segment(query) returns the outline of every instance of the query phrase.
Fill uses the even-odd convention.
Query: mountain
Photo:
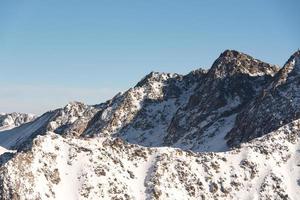
[[[13,112],[15,113],[0,113],[0,132],[9,130],[19,126],[23,124],[29,123],[29,122],[34,120],[36,117],[36,116],[32,114],[19,113]],[[3,145],[0,145],[0,155],[5,152],[7,151],[7,149],[3,147]],[[0,141],[1,144],[3,144],[4,143]],[[0,137],[0,139],[2,135],[1,133]],[[0,160],[1,162],[1,158]]]
[[[47,112],[31,121],[9,130],[0,130],[0,145],[2,149],[0,157],[0,199],[162,199],[296,199],[300,198],[299,187],[300,178],[299,135],[299,100],[300,50],[293,54],[282,68],[263,62],[248,55],[234,50],[226,50],[218,57],[209,70],[198,69],[186,75],[152,72],[146,76],[132,88],[103,103],[89,106],[79,102],[73,102],[62,108]]]
[[[276,75],[270,84],[266,87],[264,89],[259,96],[245,107],[243,109],[241,113],[237,116],[237,120],[235,126],[228,135],[229,143],[234,145],[263,135],[279,128],[279,127],[292,121],[300,118],[300,88],[299,83],[300,55],[300,51],[296,51],[289,59],[284,66]]]
[[[178,147],[182,147],[182,144],[188,144],[190,149],[198,151],[216,151],[226,150],[228,147],[223,137],[231,130],[235,123],[236,116],[240,110],[255,98],[270,81],[278,70],[278,68],[253,58],[245,54],[234,51],[227,50],[216,60],[207,74],[194,91],[187,105],[179,109],[173,119],[168,130],[168,134],[165,143],[169,145],[175,144]]]
[[[26,147],[31,145],[32,140],[38,135],[42,135],[49,131],[53,131],[59,134],[66,134],[71,135],[78,132],[80,128],[84,128],[88,121],[96,113],[97,109],[92,106],[88,106],[78,102],[72,102],[67,105],[63,108],[57,109],[53,111],[46,112],[46,113],[38,117],[34,120],[30,122],[9,130],[5,130],[0,132],[0,146],[5,149],[14,150],[22,149]]]
[[[13,112],[15,113],[0,113],[0,131],[11,129],[15,127],[17,127],[25,123],[27,123],[35,119],[36,116],[32,114],[19,113]]]

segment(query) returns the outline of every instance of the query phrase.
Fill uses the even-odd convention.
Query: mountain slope
[[[110,105],[97,113],[87,129],[83,134],[88,136],[91,132],[94,135],[112,135],[115,137],[119,137],[129,142],[140,144],[146,146],[158,146],[162,145],[165,134],[172,118],[177,109],[186,103],[192,93],[198,82],[206,72],[203,70],[197,70],[185,76],[174,74],[168,74],[150,73],[133,88],[129,90],[122,95],[117,97],[112,100]]]
[[[235,145],[252,139],[277,129],[277,128],[294,120],[299,119],[300,115],[300,86],[299,88],[300,51],[293,54],[281,70],[276,75],[273,80],[261,93],[256,99],[244,107],[237,117],[237,121],[234,128],[230,132],[227,137],[230,140],[227,142],[231,145]]]
[[[95,199],[99,198],[112,199],[252,199],[296,199],[300,196],[299,187],[300,174],[299,135],[300,120],[296,120],[276,131],[248,143],[243,144],[241,148],[223,153],[199,153],[185,152],[179,149],[169,148],[147,148],[135,145],[123,143],[120,139],[99,138],[87,139],[64,138],[53,133],[49,133],[45,136],[40,136],[34,140],[32,149],[25,153],[21,153],[4,165],[0,174],[0,195],[1,199],[63,199],[67,198],[76,199]]]
[[[188,103],[185,107],[179,109],[173,119],[168,130],[168,134],[165,140],[165,145],[174,145],[180,147],[186,146],[190,149],[197,151],[210,151],[227,150],[226,141],[222,138],[234,127],[236,114],[246,105],[253,100],[270,81],[272,77],[278,70],[278,68],[253,58],[245,54],[234,51],[227,50],[215,61],[212,67],[208,72],[206,76],[195,90]],[[214,143],[223,143],[218,149],[214,149],[217,145],[211,147],[210,140]]]
[[[255,99],[272,80],[279,68],[260,61],[246,54],[231,50],[225,50],[214,63],[209,71],[199,69],[184,76],[176,74],[158,73],[152,72],[139,82],[136,86],[106,102],[92,107],[86,107],[78,103],[74,105],[76,112],[57,110],[44,114],[49,117],[39,129],[28,132],[28,140],[22,139],[16,145],[15,149],[23,146],[30,142],[35,136],[47,131],[52,131],[59,134],[70,135],[75,134],[80,137],[109,136],[122,138],[128,142],[150,147],[165,146],[172,146],[195,151],[223,151],[229,148],[225,137],[235,125],[235,119],[240,110]],[[77,118],[78,112],[86,113],[84,119]],[[217,146],[217,142],[223,144]]]
[[[225,50],[214,63],[210,71],[200,70],[195,71],[185,76],[174,74],[168,74],[150,73],[133,88],[111,100],[109,104],[96,114],[89,124],[83,135],[111,135],[115,137],[119,137],[129,142],[151,147],[160,146],[172,146],[195,151],[222,151],[228,149],[227,143],[224,137],[231,130],[234,125],[236,115],[240,112],[241,108],[256,98],[266,86],[271,82],[273,77],[279,69],[278,67],[265,63],[245,54],[231,50]],[[221,142],[223,145],[217,147],[213,144]]]
[[[227,50],[222,53],[209,70],[196,70],[186,75],[151,72],[132,88],[101,104],[89,106],[78,102],[71,103],[62,108],[48,112],[30,122],[8,130],[0,131],[0,199],[159,199],[299,199],[300,175],[299,136],[300,128],[299,105],[300,51],[294,53],[282,68],[263,62],[243,53],[232,50]]]
[[[4,151],[5,149],[12,150],[22,149],[31,144],[32,140],[38,135],[45,134],[46,131],[53,131],[59,134],[73,134],[76,130],[76,135],[82,128],[83,130],[87,123],[97,111],[97,108],[90,106],[85,105],[77,102],[74,102],[67,105],[63,108],[48,112],[44,114],[32,121],[28,123],[23,124],[20,126],[9,130],[5,130],[0,132],[0,145]]]

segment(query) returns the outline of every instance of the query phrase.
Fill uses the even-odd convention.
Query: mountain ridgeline
[[[63,135],[74,135],[80,137],[109,136],[121,138],[128,142],[150,147],[171,146],[199,152],[206,151],[224,151],[233,146],[270,132],[283,124],[282,120],[276,120],[267,126],[263,123],[270,120],[265,116],[266,112],[259,113],[263,108],[253,111],[253,106],[269,107],[273,105],[278,109],[277,105],[267,101],[281,87],[277,84],[283,77],[287,77],[286,73],[293,72],[284,68],[292,68],[291,63],[300,54],[296,52],[281,71],[277,66],[268,64],[243,53],[232,50],[227,50],[222,53],[209,70],[198,69],[185,75],[152,72],[146,76],[134,87],[123,93],[118,94],[112,99],[99,105],[89,106],[75,102],[71,103],[64,108],[48,112],[38,118],[30,124],[26,124],[28,133],[21,135],[17,143],[9,147],[17,149],[31,142],[36,135],[43,135],[47,130]],[[285,124],[295,119],[286,107],[276,113],[288,112],[291,117],[281,116],[286,120]],[[274,100],[279,103],[286,99]],[[9,130],[14,133],[17,130]]]
[[[103,198],[108,199],[262,199],[297,199],[299,192],[299,176],[294,169],[288,174],[278,174],[270,169],[274,162],[277,170],[290,170],[299,161],[298,148],[300,108],[300,51],[295,52],[282,68],[263,62],[248,55],[234,50],[226,50],[216,60],[209,70],[198,69],[186,75],[152,72],[146,76],[132,88],[103,103],[95,105],[86,105],[75,101],[62,108],[48,112],[38,117],[24,120],[13,128],[0,130],[1,161],[0,194],[1,199],[29,199],[33,198],[44,199],[62,199],[64,194],[62,187],[69,187],[67,180],[72,180],[77,188],[63,188],[71,194],[76,190],[74,198],[85,199]],[[85,174],[82,181],[76,173],[64,171],[66,167],[79,172],[83,164],[87,167],[80,173]],[[22,183],[18,182],[18,178],[26,173],[32,174],[31,178],[24,178]],[[49,184],[43,189],[37,187],[38,180]],[[106,176],[105,181],[100,178],[91,182],[93,176]],[[25,169],[19,164],[25,162],[29,168]],[[287,176],[295,176],[291,183]],[[264,165],[259,160],[265,160],[269,165]],[[71,159],[72,155],[83,161]],[[273,185],[278,185],[277,189],[270,189]],[[48,166],[51,162],[56,163],[52,167]],[[131,184],[140,186],[132,189]],[[224,169],[219,168],[220,164],[225,165]],[[109,165],[115,165],[114,172]],[[99,163],[95,156],[104,162]],[[67,163],[64,168],[60,162]],[[171,191],[179,192],[173,196]],[[202,180],[205,175],[210,177]],[[239,192],[247,190],[244,194]],[[44,161],[38,160],[45,157]],[[271,155],[272,150],[275,154]]]

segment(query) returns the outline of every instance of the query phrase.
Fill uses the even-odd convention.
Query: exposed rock
[[[16,114],[11,115],[12,120],[0,120],[1,124],[11,124],[18,127],[8,130],[0,129],[0,199],[85,199],[179,199],[299,199],[300,161],[299,151],[300,123],[300,87],[300,51],[295,52],[282,69],[263,62],[243,53],[232,50],[225,50],[209,70],[196,70],[186,75],[151,72],[134,87],[101,104],[90,106],[77,102],[70,103],[63,108],[48,112],[35,119]]]

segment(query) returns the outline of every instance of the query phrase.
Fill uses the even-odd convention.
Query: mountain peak
[[[238,74],[247,74],[250,76],[256,76],[269,75],[273,76],[279,69],[277,66],[266,63],[252,57],[251,56],[235,50],[225,50],[213,64],[209,72],[209,74],[216,78],[222,78]]]
[[[284,65],[283,67],[279,72],[275,81],[275,87],[284,83],[288,80],[292,81],[295,77],[299,77],[300,75],[300,50],[298,50],[293,54],[292,54],[288,60]]]
[[[293,53],[287,62],[288,63],[294,60],[294,62],[298,61],[300,58],[300,50],[297,50],[294,54]]]
[[[300,57],[300,49],[298,49],[292,56],[296,57]]]
[[[153,71],[151,72],[145,76],[142,80],[137,83],[135,87],[141,87],[150,82],[162,82],[167,80],[167,79],[176,77],[181,76],[175,73],[165,73],[155,72]]]
[[[79,102],[71,102],[64,107],[46,113],[31,122],[9,130],[6,129],[17,126],[12,114],[9,119],[5,119],[1,131],[1,114],[0,119],[0,199],[6,200],[15,199],[64,199],[68,197],[72,199],[152,199],[204,199],[300,199],[299,182],[300,178],[299,167],[300,159],[298,154],[300,125],[300,86],[298,77],[288,73],[288,79],[292,84],[279,87],[277,91],[267,90],[278,75],[274,78],[269,75],[275,72],[277,68],[234,50],[226,50],[220,56],[209,71],[199,69],[184,75],[151,72],[134,87],[106,102],[95,106],[89,106]],[[285,68],[298,68],[300,52],[296,52],[291,58]]]
[[[239,58],[243,56],[247,56],[252,58],[252,57],[236,50],[232,50],[229,49],[225,50],[225,51],[221,53],[219,57],[235,58]]]
[[[293,65],[294,66],[297,62],[298,61],[300,60],[300,50],[297,50],[294,54],[293,53],[285,64],[284,67],[287,67],[287,65]]]

